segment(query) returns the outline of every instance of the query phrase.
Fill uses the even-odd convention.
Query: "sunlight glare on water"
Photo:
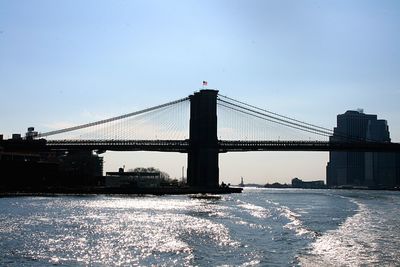
[[[327,266],[394,265],[400,265],[398,227],[400,223],[399,193],[320,190],[281,190],[246,188],[243,193],[223,196],[217,200],[198,199],[187,196],[67,196],[45,197],[0,197],[0,266],[49,266],[56,265],[79,266],[238,266]]]
[[[47,260],[52,263],[67,263],[75,260],[83,264],[102,264],[111,265],[148,263],[157,262],[167,264],[186,264],[193,259],[192,248],[181,237],[195,236],[210,240],[217,246],[236,246],[238,243],[231,240],[228,229],[222,225],[206,219],[216,213],[222,214],[223,210],[218,205],[207,205],[197,200],[154,197],[144,197],[142,198],[90,198],[76,201],[72,198],[65,202],[55,199],[44,206],[49,215],[39,214],[32,214],[26,218],[24,225],[17,226],[12,224],[6,227],[1,227],[3,232],[25,232],[23,231],[16,231],[17,227],[29,227],[29,239],[35,242],[35,247],[26,246],[18,252],[33,260]],[[61,209],[66,212],[53,216],[55,211]],[[32,206],[38,205],[34,198]],[[197,217],[191,216],[194,214],[201,215]],[[48,231],[40,231],[40,227]]]

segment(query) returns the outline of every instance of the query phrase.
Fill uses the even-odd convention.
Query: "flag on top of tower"
[[[203,84],[202,82],[203,87],[208,85],[208,82],[203,80]]]

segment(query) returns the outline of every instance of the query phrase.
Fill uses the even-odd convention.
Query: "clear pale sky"
[[[400,1],[360,1],[283,1],[252,0],[110,1],[36,0],[32,1],[0,0],[0,132],[8,137],[13,133],[25,133],[27,126],[35,126],[37,130],[44,131],[87,122],[134,111],[184,97],[199,89],[203,80],[207,80],[210,88],[216,88],[224,95],[295,118],[330,128],[335,127],[336,115],[349,109],[364,108],[366,113],[377,114],[379,118],[388,120],[393,141],[400,142]],[[272,152],[224,154],[220,156],[220,181],[238,183],[242,175],[246,182],[289,182],[291,178],[298,177],[305,180],[324,179],[328,153]],[[186,166],[186,156],[179,154],[137,152],[133,153],[105,153],[105,170],[110,171],[124,165],[128,168],[154,166],[166,171],[173,177],[181,177],[182,166]]]

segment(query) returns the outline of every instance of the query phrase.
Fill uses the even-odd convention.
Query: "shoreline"
[[[89,188],[43,188],[9,189],[0,189],[0,197],[23,196],[46,196],[69,195],[73,196],[82,195],[180,195],[203,194],[222,194],[241,193],[244,188],[236,187],[203,188],[120,188],[93,187]]]

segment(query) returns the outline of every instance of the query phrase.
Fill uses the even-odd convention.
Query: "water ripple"
[[[47,266],[56,265],[79,266],[283,266],[304,265],[319,266],[400,265],[398,228],[400,224],[400,195],[396,193],[320,190],[276,190],[252,189],[215,200],[193,199],[186,196],[134,197],[87,196],[72,197],[64,196],[47,198],[41,197],[0,198],[0,266]]]

